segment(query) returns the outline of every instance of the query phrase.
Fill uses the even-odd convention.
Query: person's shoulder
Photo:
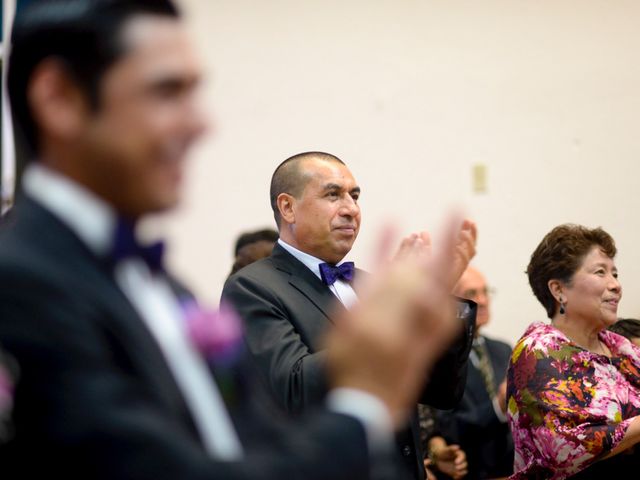
[[[524,352],[528,352],[540,356],[548,356],[551,352],[559,350],[566,344],[566,340],[558,330],[550,324],[541,322],[536,322],[531,324],[513,348],[513,356],[515,360]]]
[[[511,345],[508,343],[504,341],[497,339],[489,337],[483,335],[487,343],[491,348],[511,351],[512,349]]]
[[[248,290],[266,292],[286,281],[288,276],[279,270],[275,265],[272,257],[266,257],[250,264],[242,268],[227,278],[223,287],[222,297],[233,296],[239,294],[243,295]]]
[[[261,279],[265,276],[271,275],[277,270],[273,262],[273,258],[269,256],[256,261],[243,267],[228,278],[227,283],[232,283],[244,280],[245,279]]]
[[[43,238],[37,239],[32,235],[25,234],[20,225],[16,225],[12,219],[0,226],[0,277],[7,275],[17,277],[30,274],[28,273],[34,269],[41,270],[46,270],[46,266],[56,259],[46,253],[41,242],[46,242],[46,232],[44,233]]]

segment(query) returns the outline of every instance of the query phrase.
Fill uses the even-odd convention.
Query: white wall
[[[544,311],[531,294],[524,273],[530,255],[542,236],[556,224],[569,221],[606,228],[619,243],[618,265],[626,293],[619,314],[640,317],[640,204],[637,188],[640,146],[640,2],[616,0],[497,0],[475,1],[443,0],[182,0],[209,74],[205,107],[217,123],[214,133],[195,150],[185,206],[168,220],[173,251],[170,261],[205,300],[216,303],[231,262],[231,245],[239,231],[273,224],[268,203],[268,183],[275,165],[293,153],[314,149],[326,150],[343,158],[362,186],[363,227],[351,257],[365,268],[380,225],[391,218],[406,231],[435,228],[451,204],[463,205],[480,226],[480,239],[476,263],[497,290],[490,333],[514,342],[532,320],[544,320]],[[474,194],[471,187],[472,164],[487,165],[488,193]]]

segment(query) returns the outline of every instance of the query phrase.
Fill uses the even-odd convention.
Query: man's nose
[[[360,208],[357,202],[351,196],[347,195],[341,206],[340,213],[341,215],[346,216],[354,217],[360,212]]]
[[[192,138],[195,139],[199,137],[208,131],[213,130],[214,123],[205,113],[202,107],[195,102],[191,102],[190,107],[185,119],[188,123],[188,130]]]

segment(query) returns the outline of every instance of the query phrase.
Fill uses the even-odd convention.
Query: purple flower
[[[2,362],[3,358],[0,353],[0,444],[9,439],[12,433],[11,414],[13,405],[14,387],[14,380],[8,369]]]
[[[192,342],[205,358],[210,362],[223,364],[232,362],[237,358],[243,347],[243,333],[242,322],[239,316],[231,306],[223,302],[218,310],[201,308],[193,299],[182,303],[182,307],[186,323],[187,330]]]

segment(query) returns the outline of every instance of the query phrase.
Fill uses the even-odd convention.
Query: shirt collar
[[[111,247],[113,231],[116,223],[116,213],[107,203],[90,191],[67,177],[39,163],[34,163],[27,168],[24,174],[22,184],[26,193],[45,207],[70,228],[95,254],[100,255],[106,254]]]
[[[485,339],[482,335],[478,334],[472,341],[472,345],[475,347],[479,347],[486,344],[486,340]]]
[[[295,248],[279,238],[277,241],[279,245],[283,247],[287,251],[308,268],[321,280],[321,277],[319,267],[320,263],[327,263],[322,260],[309,254]],[[338,265],[343,264],[344,259],[337,264]]]

